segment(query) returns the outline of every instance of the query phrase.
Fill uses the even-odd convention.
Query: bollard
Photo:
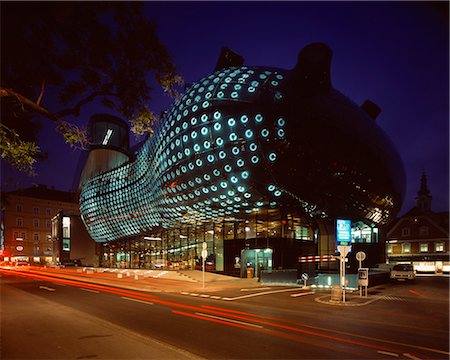
[[[117,276],[117,278],[123,278],[123,275],[120,273],[118,273]]]

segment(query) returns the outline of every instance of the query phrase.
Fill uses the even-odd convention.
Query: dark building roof
[[[76,194],[72,192],[68,192],[57,190],[53,188],[49,188],[45,185],[39,184],[28,188],[22,189],[17,190],[5,193],[7,196],[8,194],[26,197],[42,199],[56,201],[77,203],[78,201]]]

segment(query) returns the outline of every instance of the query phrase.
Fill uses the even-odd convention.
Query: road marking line
[[[194,314],[206,317],[220,320],[228,322],[235,323],[243,325],[248,326],[259,328],[263,328],[263,326],[249,323],[231,319],[221,317],[207,314],[197,312]]]
[[[261,288],[244,288],[239,291],[258,291],[272,289],[269,287],[263,287]]]
[[[150,305],[154,305],[154,303],[142,300],[126,297],[120,297],[123,299],[136,302],[145,304]]]
[[[184,292],[184,291],[180,293],[183,295],[190,295],[190,293],[188,292]]]
[[[278,290],[269,291],[258,293],[240,296],[232,298],[224,297],[225,298],[221,298],[226,301],[232,301],[247,298],[265,295],[269,294],[285,292],[294,291],[298,291],[298,288],[292,288],[288,289]]]
[[[407,357],[414,360],[421,360],[421,359],[408,353],[403,353],[403,356]]]
[[[377,351],[378,353],[387,355],[396,357],[400,357],[399,356],[398,354],[384,351]]]
[[[212,296],[209,298],[214,299],[221,299],[221,297],[219,296]]]
[[[315,294],[315,292],[304,292],[306,293],[291,294],[291,297],[296,297],[308,295]]]
[[[200,296],[200,294],[194,293],[190,293],[191,296]]]
[[[80,288],[80,290],[81,290],[94,293],[99,293],[99,291],[88,289],[84,288]]]
[[[209,296],[211,295],[201,294],[200,297],[207,298],[211,297]]]
[[[44,286],[39,286],[40,289],[48,290],[49,291],[53,291],[51,292],[55,291],[55,289]]]

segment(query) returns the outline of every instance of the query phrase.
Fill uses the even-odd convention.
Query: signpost
[[[205,263],[207,255],[207,243],[205,242],[203,242],[202,247],[203,248],[202,253],[202,286],[204,289],[205,285],[204,283],[205,271]]]
[[[367,296],[368,278],[368,268],[362,268],[362,261],[366,259],[366,254],[362,251],[358,251],[360,252],[356,253],[356,258],[359,262],[358,275],[358,285],[360,292],[360,297],[364,296],[363,295],[363,287],[365,287],[365,296]]]
[[[351,220],[343,219],[336,219],[336,241],[337,249],[341,255],[339,256],[340,262],[340,283],[342,290],[342,301],[345,302],[345,260],[348,254],[351,250]]]
[[[307,286],[307,280],[309,279],[309,275],[307,273],[303,273],[301,276],[301,277],[304,282],[304,288],[308,287]]]

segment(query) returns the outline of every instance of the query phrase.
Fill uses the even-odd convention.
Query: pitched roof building
[[[413,264],[416,271],[421,272],[450,272],[449,245],[449,212],[435,212],[431,210],[432,197],[428,188],[426,175],[423,172],[420,187],[416,197],[416,206],[409,211],[395,222],[387,233],[386,249],[387,257],[389,263],[408,263]]]

